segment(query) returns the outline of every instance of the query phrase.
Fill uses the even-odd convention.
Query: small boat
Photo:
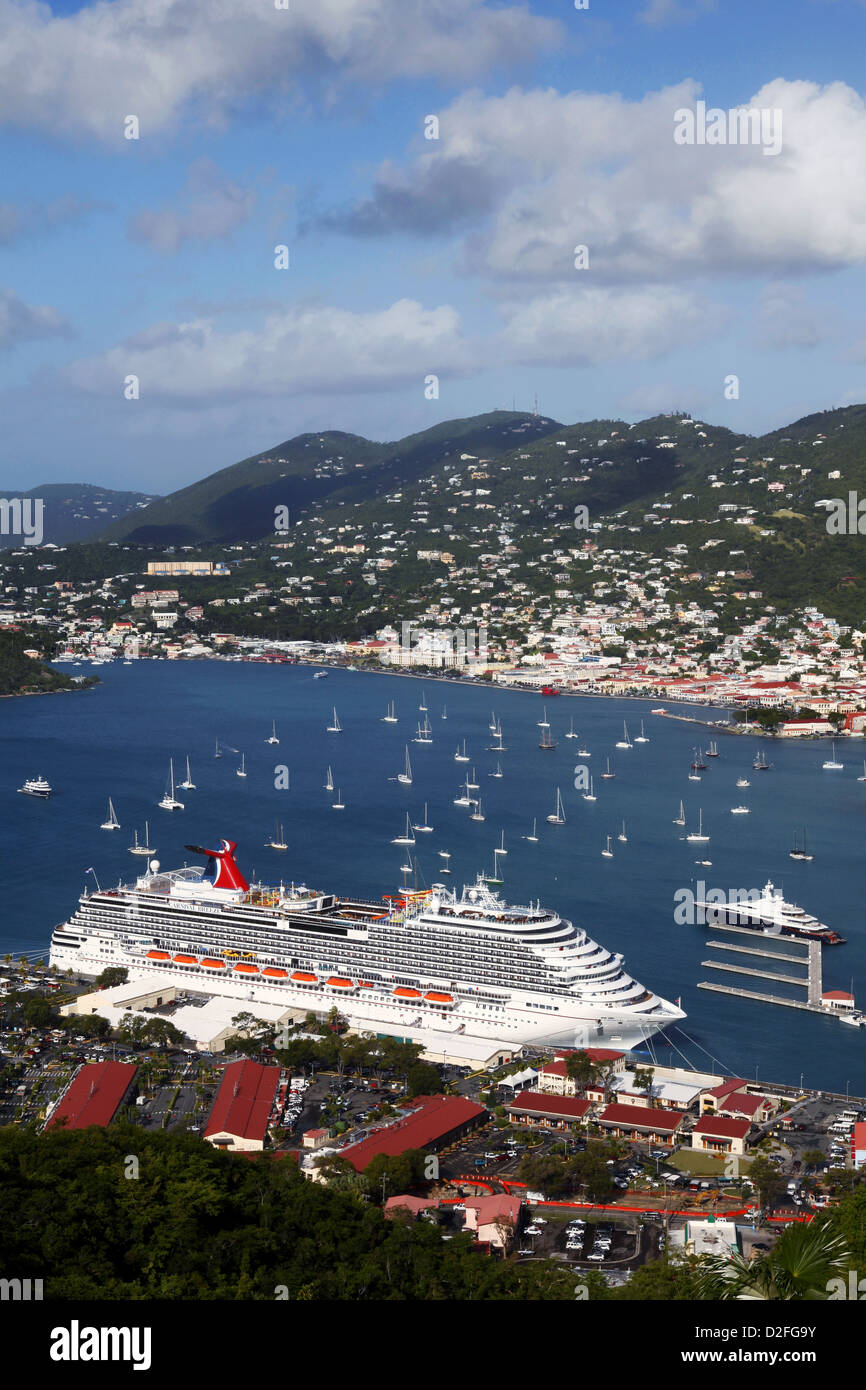
[[[163,809],[172,811],[184,809],[184,804],[175,798],[175,788],[173,766],[173,759],[170,759],[170,768],[168,784],[163,797],[158,804]]]
[[[101,824],[100,828],[104,830],[115,830],[121,828],[113,806],[112,798],[108,799],[108,818]]]
[[[461,752],[459,743],[454,756],[454,761],[459,762],[469,762],[469,757],[466,751],[466,741],[464,738],[462,752]]]
[[[17,790],[21,793],[33,796],[39,798],[46,799],[52,795],[52,789],[49,783],[40,776],[35,779],[26,779],[23,785]]]
[[[328,672],[324,670],[319,670],[313,674],[313,679],[322,679],[328,677]]]
[[[499,856],[501,851],[494,849],[494,866],[492,874],[485,875],[484,880],[487,884],[492,886],[504,884],[504,880],[501,874],[499,866]]]
[[[610,780],[614,778],[615,774],[610,767],[610,760],[608,756],[606,763],[606,770],[601,774],[602,780]]]
[[[443,720],[447,720],[447,706],[443,706],[441,717]],[[447,871],[450,872],[450,870]]]
[[[414,835],[411,828],[409,815],[407,811],[405,819],[405,829],[402,835],[392,839],[391,843],[402,845],[413,845],[416,843]]]
[[[330,792],[334,790],[334,785],[331,766],[329,765],[327,769],[326,780],[323,789]]]
[[[547,751],[551,751],[557,747],[556,743],[552,741],[548,725],[543,731],[541,740],[539,742],[538,747],[543,750]]]
[[[508,851],[505,847],[504,840],[504,828],[501,832],[501,837],[500,846],[497,852],[502,855],[507,855]]]
[[[466,784],[467,790],[479,790],[480,784],[477,783],[476,777],[477,775],[474,766],[472,769],[471,780],[467,778]]]
[[[472,804],[472,800],[468,794],[468,789],[464,785],[464,790],[459,793],[457,797],[453,799],[453,804],[460,806],[469,806]]]
[[[223,755],[220,746],[219,740],[217,737],[216,742],[215,754],[214,755],[216,759],[222,758]]]
[[[408,745],[405,745],[405,759],[403,771],[398,774],[397,781],[405,785],[411,785],[413,781],[412,770],[409,754]]]
[[[627,838],[625,826],[625,821],[623,820],[622,824],[622,828],[620,833],[617,837],[620,842],[627,842]]]
[[[450,867],[448,867],[448,863],[450,860],[450,853],[446,851],[439,851],[439,857],[445,862],[440,868],[440,872],[444,874],[450,874],[451,872]]]
[[[236,771],[236,775],[242,778],[246,778],[247,774],[245,767],[245,755],[241,753],[241,765]]]
[[[497,761],[497,767],[495,771],[488,773],[489,777],[500,779],[504,776],[501,767],[501,763]]]
[[[707,757],[716,758],[719,756],[716,741],[711,741],[707,750],[706,755]]]
[[[701,750],[695,749],[694,748],[695,758],[690,765],[691,769],[695,771],[702,771],[707,769],[707,765],[703,760],[703,754]]]
[[[140,844],[137,837],[137,829],[134,833],[134,842],[133,846],[128,847],[128,852],[134,855],[145,856],[150,856],[155,853],[155,849],[149,845],[149,823],[146,821],[145,830],[144,843]]]
[[[731,814],[749,814],[751,809],[746,806],[740,805],[731,808]]]
[[[190,767],[189,756],[186,757],[186,776],[184,781],[179,785],[186,790],[191,790],[195,789],[195,785],[192,781]]]
[[[636,736],[634,740],[635,743],[648,743],[650,739],[645,735],[644,726],[644,721],[641,719],[641,730],[640,735]]]
[[[275,721],[272,721],[272,734],[267,738],[266,743],[275,745],[280,743],[280,741],[276,733]]]
[[[533,818],[532,833],[523,837],[527,841],[533,843],[538,842],[537,829],[537,823],[535,818]]]
[[[495,733],[497,728],[497,721],[496,717],[495,712],[491,711],[491,721],[488,726],[491,732]]]
[[[470,817],[473,821],[484,821],[486,818],[482,811],[481,798],[479,797],[473,804],[475,808]]]
[[[850,1012],[840,1012],[837,1016],[841,1022],[849,1026],[858,1027],[866,1027],[866,1015],[855,1010]]]
[[[752,765],[754,770],[761,771],[770,770],[772,764],[768,763],[765,758],[763,752],[759,750]]]
[[[546,712],[546,705],[543,709],[543,718],[541,721],[537,721],[537,726],[544,729],[550,727]]]
[[[382,722],[394,723],[398,722],[396,714],[396,702],[392,701],[386,708],[386,715],[382,717]]]
[[[573,717],[571,717],[570,722],[570,726],[569,731],[564,735],[568,739],[575,739],[580,737],[574,730],[573,725]]]
[[[683,803],[681,799],[680,803],[678,817],[674,818],[673,823],[679,826],[685,826],[686,821]]]
[[[424,689],[422,686],[421,697],[421,701],[418,707],[420,712],[426,713],[427,711],[426,699],[425,696]]]
[[[592,756],[590,751],[585,748],[580,748],[582,749],[577,750],[577,756],[584,758],[587,758]]]
[[[822,764],[822,770],[843,770],[844,764],[836,759],[836,755],[835,740],[832,743],[832,755],[831,759],[825,760]]]
[[[284,833],[282,825],[276,826],[272,839],[266,842],[266,846],[275,850],[281,851],[285,851],[289,848],[284,838]]]
[[[432,729],[425,714],[424,722],[418,724],[417,732],[413,739],[414,742],[421,744],[432,744]]]
[[[690,833],[685,837],[687,842],[700,843],[709,842],[711,836],[703,834],[702,823],[702,810],[699,810],[699,824],[698,831]]]
[[[593,789],[593,779],[590,775],[590,782],[589,791],[582,794],[585,801],[595,802],[597,799]]]
[[[336,795],[336,799],[332,804],[332,808],[339,810],[345,809],[345,804],[342,799],[341,791],[338,787]]]
[[[624,720],[623,729],[623,739],[616,742],[615,747],[623,749],[628,749],[632,748],[632,743],[628,731],[626,722]]]
[[[611,838],[608,834],[606,838],[606,848],[601,852],[603,857],[611,858],[614,857],[611,847]]]
[[[559,825],[564,825],[566,822],[565,812],[560,790],[557,786],[556,797],[556,807],[554,813],[547,816],[548,823]]]
[[[333,709],[332,725],[327,726],[326,731],[336,733],[342,733],[342,730],[335,706]]]
[[[744,777],[742,777],[737,779],[736,784],[737,788],[746,788],[751,785],[750,780]]]
[[[700,775],[698,772],[690,771],[688,775],[688,780],[698,782],[702,780]]]
[[[806,843],[806,831],[804,825],[803,830],[803,840],[802,847],[799,848],[796,831],[794,834],[794,842],[792,850],[789,853],[789,857],[796,860],[807,862],[812,862],[814,858],[812,854],[807,852]]]
[[[424,819],[422,823],[413,825],[413,830],[417,833],[431,833],[434,828],[428,821],[428,810],[427,801],[424,804]]]
[[[864,761],[864,774],[856,779],[859,782],[866,782],[866,761]]]

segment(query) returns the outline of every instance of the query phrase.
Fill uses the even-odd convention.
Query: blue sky
[[[703,418],[753,432],[775,427],[812,410],[866,399],[866,332],[857,309],[866,287],[866,117],[862,72],[866,2],[848,0],[594,0],[581,12],[568,0],[290,0],[287,12],[254,0],[149,0],[146,24],[134,0],[89,5],[0,0],[4,41],[0,55],[0,400],[4,421],[0,482],[6,489],[65,479],[166,492],[300,432],[333,427],[391,440],[445,419],[515,402],[564,420],[687,408]],[[781,114],[781,151],[767,156],[759,144],[683,147],[673,141],[674,113],[701,101],[724,110],[743,104]],[[274,269],[274,247],[289,246],[290,269]],[[122,138],[127,115],[140,118],[140,139]],[[139,399],[123,399],[127,376],[139,377]],[[439,118],[439,139],[424,140],[426,116]],[[427,375],[439,377],[439,399],[424,398]],[[588,246],[589,266],[575,269],[573,248]],[[724,382],[739,377],[739,399],[725,398]]]

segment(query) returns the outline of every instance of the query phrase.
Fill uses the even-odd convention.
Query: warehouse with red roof
[[[395,1157],[409,1150],[418,1149],[434,1152],[455,1141],[482,1123],[488,1114],[485,1108],[459,1095],[416,1096],[410,1103],[413,1108],[411,1113],[395,1123],[372,1134],[364,1140],[340,1150],[340,1156],[346,1159],[361,1173],[378,1154]]]
[[[671,1144],[685,1119],[684,1113],[659,1109],[641,1105],[609,1104],[598,1117],[597,1123],[617,1136],[633,1140],[647,1138],[665,1144]]]
[[[727,1154],[744,1155],[747,1149],[747,1137],[752,1126],[750,1120],[713,1115],[703,1115],[692,1130],[691,1148],[723,1155]]]
[[[216,1147],[238,1152],[263,1150],[280,1076],[280,1067],[263,1065],[251,1060],[244,1060],[227,1065],[203,1137]]]
[[[592,1104],[588,1099],[569,1096],[552,1095],[530,1091],[517,1092],[511,1103],[506,1106],[507,1116],[512,1123],[561,1128],[583,1122]]]
[[[111,1123],[118,1111],[131,1097],[138,1068],[125,1062],[103,1061],[96,1063],[83,1065],[74,1077],[45,1126],[51,1128],[61,1126],[71,1129],[82,1129],[92,1125],[106,1126]]]

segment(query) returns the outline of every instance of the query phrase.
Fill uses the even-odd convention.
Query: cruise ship
[[[208,863],[164,872],[155,859],[132,885],[83,892],[74,915],[53,932],[50,953],[52,967],[95,976],[108,966],[127,966],[130,979],[164,980],[185,989],[255,1001],[285,1002],[286,1009],[325,1014],[335,1005],[351,1027],[410,1038],[431,1029],[518,1043],[556,1041],[584,1047],[603,1042],[629,1048],[686,1016],[681,1008],[645,988],[623,971],[622,956],[608,951],[579,927],[542,905],[510,906],[480,878],[459,893],[437,883],[429,890],[384,896],[379,902],[319,892],[302,885],[249,885],[236,863],[234,841],[221,840],[219,849],[185,846]]]

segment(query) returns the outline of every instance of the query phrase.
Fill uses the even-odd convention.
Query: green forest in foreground
[[[740,1271],[735,1261],[659,1261],[640,1267],[624,1287],[610,1289],[601,1277],[542,1260],[521,1265],[477,1252],[464,1234],[445,1242],[439,1228],[427,1221],[386,1220],[378,1207],[349,1191],[333,1190],[303,1178],[293,1158],[226,1156],[195,1137],[145,1133],[125,1122],[111,1127],[40,1134],[28,1127],[0,1130],[0,1265],[6,1278],[43,1279],[45,1300],[164,1299],[197,1300],[575,1300],[687,1300],[729,1297],[740,1279],[763,1289],[760,1298],[827,1298],[827,1281],[847,1268],[866,1268],[866,1187],[859,1187],[825,1218],[784,1232],[774,1251]]]
[[[84,683],[48,667],[41,661],[25,656],[24,652],[31,647],[32,639],[23,633],[0,631],[0,696],[30,693],[42,693],[79,689]],[[87,684],[93,684],[92,678],[88,678]]]

